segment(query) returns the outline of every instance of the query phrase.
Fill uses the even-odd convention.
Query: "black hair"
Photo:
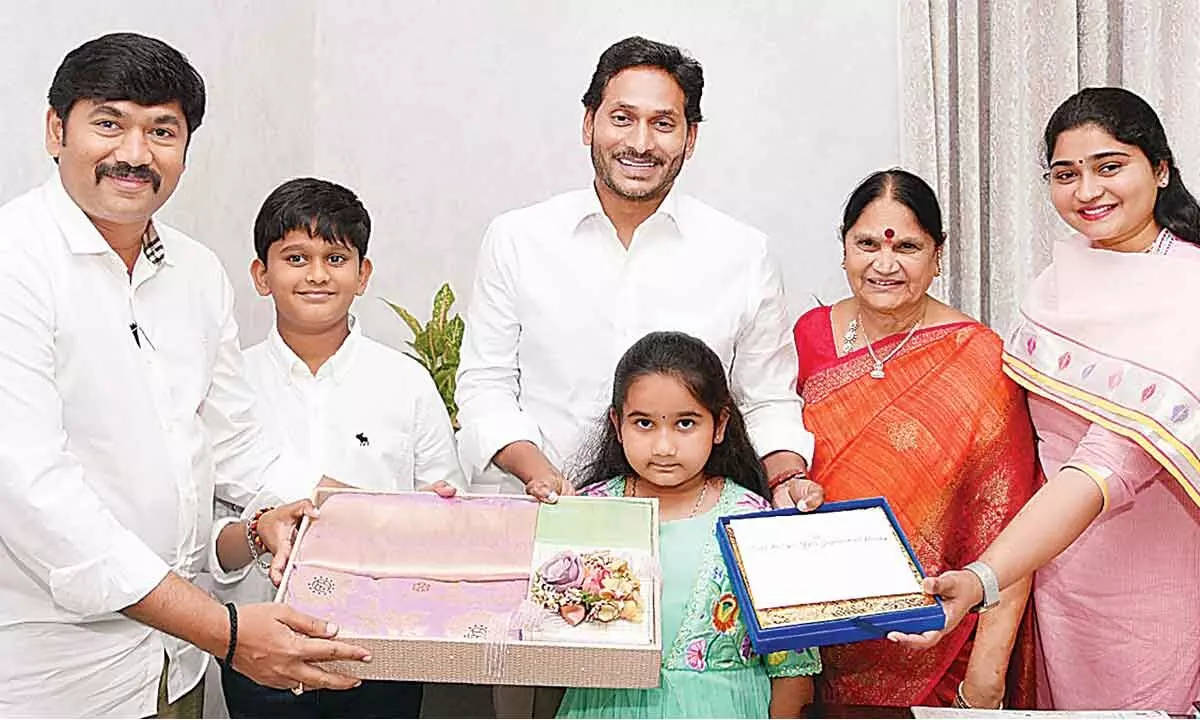
[[[72,108],[78,100],[109,101],[131,101],[145,107],[179,101],[188,130],[188,141],[201,124],[205,110],[206,94],[203,79],[183,54],[160,40],[133,33],[111,33],[87,42],[67,54],[57,69],[48,93],[48,102],[64,125]]]
[[[922,178],[901,168],[893,168],[873,173],[862,181],[851,193],[844,208],[841,229],[841,236],[843,240],[869,204],[882,197],[893,199],[910,210],[923,230],[931,237],[937,247],[941,247],[945,239],[941,209],[934,191]]]
[[[297,178],[285,182],[270,193],[259,210],[254,226],[254,244],[257,257],[266,265],[270,246],[294,230],[304,230],[312,237],[354,248],[358,253],[360,261],[366,258],[371,226],[369,214],[357,196],[347,188],[329,181],[312,178]]]
[[[703,341],[681,332],[658,331],[648,334],[632,345],[620,359],[614,374],[611,410],[620,419],[628,390],[635,380],[648,375],[665,374],[678,379],[718,423],[723,412],[729,412],[723,442],[714,445],[704,468],[706,475],[724,477],[764,497],[767,493],[765,471],[747,433],[743,418],[732,397],[721,360]],[[578,487],[609,480],[618,476],[628,477],[636,474],[627,459],[614,424],[605,416],[590,443],[581,456]]]
[[[605,90],[611,78],[627,68],[646,66],[658,68],[670,74],[685,94],[684,111],[687,124],[698,123],[703,120],[700,104],[704,84],[703,71],[700,63],[678,47],[654,41],[638,36],[633,36],[615,43],[601,54],[589,86],[582,98],[583,105],[593,112],[597,111],[602,103]]]
[[[1123,144],[1136,146],[1145,154],[1156,176],[1161,163],[1166,163],[1169,173],[1167,186],[1158,190],[1153,213],[1156,222],[1185,241],[1200,244],[1200,206],[1185,186],[1168,143],[1165,131],[1157,114],[1147,102],[1131,91],[1116,87],[1095,87],[1082,89],[1062,103],[1049,118],[1044,135],[1044,149],[1047,167],[1051,162],[1058,137],[1063,132],[1087,125],[1097,126]]]

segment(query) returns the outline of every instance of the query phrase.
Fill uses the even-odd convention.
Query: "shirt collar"
[[[43,187],[43,195],[54,219],[62,231],[72,254],[101,254],[114,251],[93,223],[67,192],[63,185],[59,173],[55,174]],[[173,265],[162,237],[151,219],[142,237],[142,253],[155,267],[164,264]]]
[[[332,376],[336,383],[341,384],[346,378],[353,356],[362,332],[355,317],[352,313],[348,316],[349,334],[338,349],[318,370],[316,377]],[[289,382],[295,382],[298,378],[313,377],[312,373],[308,367],[282,338],[278,330],[277,324],[273,323],[268,342],[268,346],[279,367],[287,373]]]
[[[575,232],[583,223],[593,218],[603,218],[605,222],[612,223],[605,214],[594,185],[578,193],[578,200],[569,218],[571,232]],[[672,186],[656,210],[643,224],[657,221],[659,217],[671,221],[677,230],[682,226],[679,218],[677,186]]]

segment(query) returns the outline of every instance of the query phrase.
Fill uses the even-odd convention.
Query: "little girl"
[[[716,354],[700,340],[679,332],[652,332],[627,350],[616,368],[610,413],[593,446],[583,456],[580,494],[598,496],[655,497],[659,500],[662,601],[659,609],[664,643],[660,687],[649,689],[568,688],[558,713],[560,717],[596,718],[733,717],[742,718],[797,717],[813,696],[812,676],[822,670],[817,650],[774,653],[764,658],[754,654],[714,535],[717,517],[766,509],[764,473],[728,388],[722,364]]]

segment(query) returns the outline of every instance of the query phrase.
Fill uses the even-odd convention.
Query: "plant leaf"
[[[448,314],[450,307],[455,300],[455,296],[448,283],[443,283],[435,295],[433,303],[431,319],[430,321],[440,331],[445,328]]]
[[[422,324],[406,309],[383,298],[383,302],[389,306],[397,315],[399,315],[408,326],[414,335],[420,334],[423,330]]]
[[[448,341],[448,345],[453,346],[456,350],[460,348],[463,340],[465,329],[465,323],[460,315],[456,314],[447,324],[446,333]]]

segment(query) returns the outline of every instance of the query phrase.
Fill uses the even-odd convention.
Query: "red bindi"
[[[884,232],[884,237],[888,239],[892,239],[895,235],[895,231],[891,228],[886,228]]]

